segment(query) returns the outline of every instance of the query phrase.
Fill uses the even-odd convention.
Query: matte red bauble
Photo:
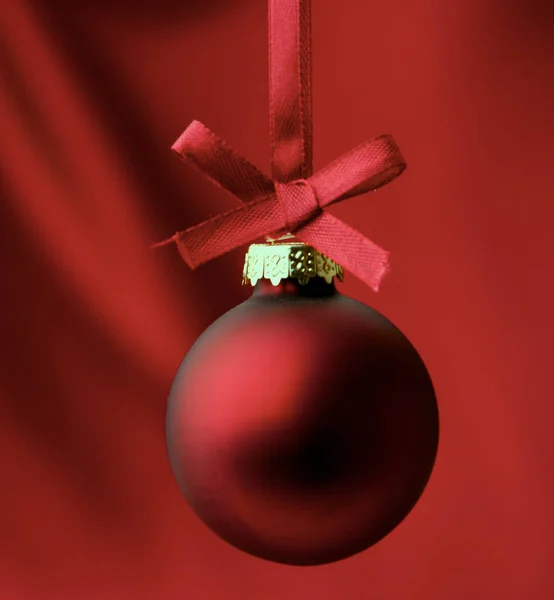
[[[292,565],[316,565],[344,559],[377,543],[404,519],[421,496],[434,465],[438,442],[438,412],[433,386],[423,362],[410,342],[394,325],[376,311],[339,293],[328,275],[330,266],[338,268],[310,247],[280,245],[292,256],[303,254],[303,268],[317,260],[321,273],[302,281],[296,262],[286,266],[289,275],[275,284],[260,275],[251,298],[222,316],[197,340],[180,367],[169,398],[167,417],[167,445],[173,472],[182,491],[195,512],[212,531],[232,545],[260,558]]]

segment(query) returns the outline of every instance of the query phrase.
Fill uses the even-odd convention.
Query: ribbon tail
[[[172,149],[191,166],[202,174],[216,185],[226,190],[244,202],[249,202],[269,195],[274,192],[273,182],[251,163],[237,153],[224,141],[200,122],[194,120],[173,145]]]
[[[176,242],[176,240],[178,233],[173,236],[165,240],[151,244],[150,247],[151,250],[159,248],[164,247],[174,242]]]
[[[270,232],[280,231],[285,225],[277,197],[272,196],[248,203],[176,234],[169,241],[175,241],[182,257],[192,270],[213,259],[223,255],[243,245],[251,243]]]
[[[359,232],[327,212],[323,212],[311,222],[299,229],[295,232],[298,237],[332,259],[348,271],[355,275],[377,293],[383,279],[390,270],[389,259],[389,253],[372,242]]]

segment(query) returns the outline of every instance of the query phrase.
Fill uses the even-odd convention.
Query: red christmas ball
[[[253,556],[291,565],[318,565],[343,559],[370,547],[394,529],[415,506],[431,474],[437,451],[439,432],[437,404],[431,380],[421,358],[406,337],[380,313],[339,293],[333,285],[316,276],[305,286],[290,278],[275,286],[260,279],[251,298],[224,315],[203,333],[184,359],[172,387],[167,410],[167,447],[174,475],[189,504],[204,523],[222,539]]]

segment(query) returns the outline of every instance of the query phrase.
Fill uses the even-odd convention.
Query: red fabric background
[[[168,148],[193,118],[200,119],[256,164],[268,164],[266,1],[103,1],[11,0],[0,3],[0,209],[2,286],[0,388],[0,597],[4,600],[94,599],[289,600],[468,600],[546,600],[554,597],[552,340],[554,289],[552,272],[554,49],[554,10],[539,0],[314,1],[315,168],[374,134],[393,133],[410,165],[400,180],[374,194],[346,202],[331,210],[393,253],[393,271],[377,296],[349,277],[342,291],[375,306],[406,332],[424,356],[436,384],[442,413],[442,438],[436,471],[426,492],[411,516],[376,548],[342,563],[313,569],[289,568],[259,561],[230,548],[205,529],[181,498],[165,457],[164,405],[173,374],[186,350],[213,320],[249,295],[239,284],[243,253],[238,251],[191,274],[172,247],[151,254],[148,245],[234,204],[233,200],[184,167]]]

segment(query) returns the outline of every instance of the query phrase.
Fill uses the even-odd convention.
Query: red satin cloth
[[[325,209],[394,251],[394,269],[377,295],[353,277],[347,277],[340,291],[370,304],[397,324],[416,344],[433,376],[441,404],[442,437],[434,476],[415,510],[392,535],[368,552],[342,563],[314,569],[289,569],[247,557],[217,539],[193,516],[174,482],[165,452],[164,423],[167,392],[184,352],[213,320],[250,294],[240,283],[244,252],[233,252],[191,273],[173,248],[151,252],[148,245],[179,223],[185,228],[233,207],[233,200],[183,166],[169,149],[177,134],[197,115],[257,166],[269,163],[267,124],[267,7],[265,2],[83,0],[0,1],[0,293],[0,599],[5,600],[370,600],[551,600],[554,596],[552,339],[554,295],[552,280],[554,50],[550,7],[537,1],[458,0],[317,2],[314,6],[314,126],[317,134],[315,171],[363,139],[366,126],[396,133],[411,167],[395,184],[381,189],[376,203],[357,198]],[[236,64],[241,72],[241,91],[236,91]]]
[[[194,121],[172,147],[185,160],[213,182],[231,192],[246,204],[179,233],[156,247],[175,240],[183,259],[193,268],[265,235],[290,232],[331,258],[358,277],[376,291],[389,268],[388,253],[353,228],[323,210],[327,206],[353,196],[375,190],[398,176],[406,166],[398,147],[390,136],[383,136],[363,143],[312,176],[313,168],[311,57],[311,0],[269,0],[269,89],[272,180],[266,177],[200,122]]]

